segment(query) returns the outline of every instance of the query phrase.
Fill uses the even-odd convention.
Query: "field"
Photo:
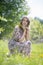
[[[8,58],[6,55],[6,52],[7,54],[9,52],[8,47],[8,41],[6,40],[7,41],[0,40],[0,65],[43,65],[43,43],[38,44],[40,43],[37,44],[33,43],[32,46],[31,56],[29,57],[24,57],[26,56],[23,57],[22,55],[18,54],[12,56]]]

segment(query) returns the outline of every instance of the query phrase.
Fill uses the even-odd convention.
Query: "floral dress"
[[[30,41],[25,41],[25,38],[23,42],[19,42],[19,40],[22,36],[23,34],[23,30],[20,29],[19,26],[17,26],[14,28],[14,32],[11,40],[9,41],[8,46],[9,49],[12,54],[14,53],[14,49],[17,48],[18,52],[22,52],[26,54],[30,53],[31,43]]]

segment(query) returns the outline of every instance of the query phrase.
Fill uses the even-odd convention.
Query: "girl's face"
[[[27,27],[28,21],[27,23],[27,18],[24,18],[22,22],[22,25],[23,27]]]

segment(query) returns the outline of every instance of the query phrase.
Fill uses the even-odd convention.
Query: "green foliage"
[[[31,39],[35,39],[34,40],[38,39],[43,38],[43,23],[42,25],[40,21],[36,19],[32,19],[31,22],[30,26],[31,28],[31,33],[30,31],[31,35]]]
[[[26,4],[28,3],[24,0],[0,0],[0,28],[4,29],[2,30],[4,31],[0,31],[0,37],[2,37],[12,32],[13,29],[18,22],[19,24],[20,19],[23,15],[27,15],[28,13],[29,8],[30,9]]]

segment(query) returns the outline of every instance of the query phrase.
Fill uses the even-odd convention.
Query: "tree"
[[[31,39],[37,40],[38,39],[42,38],[43,36],[43,24],[37,19],[32,19],[31,22],[30,26],[31,28],[31,33],[30,31],[31,35]]]
[[[27,15],[30,8],[26,5],[28,3],[24,0],[0,0],[0,37],[2,37],[10,33],[11,33],[11,32],[13,29],[15,25],[15,24],[20,23],[18,22],[23,15]]]

